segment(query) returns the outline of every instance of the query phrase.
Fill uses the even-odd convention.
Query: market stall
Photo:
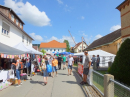
[[[6,45],[2,43],[0,43],[0,69],[1,69],[1,65],[3,65],[3,63],[1,61],[1,57],[4,58],[11,58],[15,56],[13,55],[20,55],[25,53],[25,52],[14,48]],[[12,78],[14,78],[14,70],[11,70],[7,68],[7,70],[3,69],[1,70],[0,71],[0,90],[1,90],[8,87],[8,86],[12,84],[8,81],[8,80]],[[10,60],[5,60],[8,61]]]

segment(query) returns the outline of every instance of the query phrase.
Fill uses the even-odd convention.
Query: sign
[[[80,63],[78,63],[78,72],[81,76],[83,73],[83,65]]]

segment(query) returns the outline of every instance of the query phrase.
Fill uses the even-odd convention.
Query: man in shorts
[[[63,54],[63,59],[62,57],[63,61],[63,70],[66,69],[66,58]]]
[[[91,60],[90,56],[89,56],[87,51],[84,52],[84,53],[86,57],[85,59],[83,73],[83,81],[79,84],[83,85],[88,83],[86,81],[87,79],[87,75],[88,75],[91,64]]]
[[[71,75],[72,69],[73,63],[74,65],[74,60],[72,56],[70,54],[69,57],[67,61],[68,61],[68,76]]]

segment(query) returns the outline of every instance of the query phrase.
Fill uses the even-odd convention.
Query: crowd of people
[[[64,70],[68,68],[68,74],[67,74],[68,76],[72,74],[72,68],[74,64],[74,58],[71,56],[73,55],[69,55],[68,57],[64,55],[63,56],[59,55],[60,56],[52,55],[45,55],[42,57],[41,55],[37,61],[38,63],[37,67],[36,64],[33,60],[32,64],[33,65],[29,67],[33,69],[35,69],[36,72],[36,68],[40,70],[43,74],[44,84],[46,85],[48,81],[48,76],[52,76],[52,78],[59,76],[56,74],[58,74],[57,70],[61,70],[62,69]],[[97,67],[99,67],[100,59],[99,55],[98,54],[96,58],[94,54],[91,60],[90,56],[88,54],[87,50],[85,53],[84,51],[85,56],[86,56],[83,69],[83,81],[79,84],[86,84],[87,75],[88,75],[90,67],[91,66],[96,62]],[[23,72],[25,68],[21,70],[21,69],[18,68],[24,68],[20,66],[25,66],[22,64],[26,63],[24,59],[22,59],[22,60],[17,57],[15,57],[12,63],[13,66],[14,64],[15,68],[16,76],[18,80],[18,85],[19,87],[21,83],[22,85],[20,78],[20,73],[24,73]],[[48,74],[47,69],[47,65],[51,65],[52,67],[52,72],[49,72]],[[79,57],[80,61],[84,60],[80,57],[80,59]],[[34,60],[36,61],[35,58]],[[30,69],[28,70],[31,71]],[[63,63],[63,67],[62,65]]]
[[[38,61],[38,63],[39,67],[43,73],[44,83],[46,85],[48,81],[48,77],[49,75],[52,76],[53,79],[56,75],[57,78],[58,74],[57,76],[58,73],[57,70],[61,70],[62,64],[63,62],[63,70],[65,70],[68,66],[68,76],[72,74],[72,67],[74,64],[74,60],[72,56],[70,54],[67,58],[64,54],[61,58],[61,55],[58,56],[54,55],[44,55],[42,59],[41,56]],[[52,73],[48,73],[47,70],[47,65],[51,65],[52,67]]]

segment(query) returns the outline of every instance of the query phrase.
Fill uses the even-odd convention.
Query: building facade
[[[78,43],[73,47],[71,48],[71,52],[75,53],[84,52],[82,51],[88,47],[88,45],[84,42],[80,42]]]
[[[33,40],[23,29],[24,22],[21,20],[13,10],[7,7],[0,5],[0,42],[9,46],[14,46],[19,43],[22,42],[26,45],[28,45],[32,46],[32,42]]]
[[[101,38],[96,40],[88,46],[85,50],[85,51],[89,51],[98,50],[100,49],[113,54],[116,54],[122,43],[121,33],[121,29],[119,29],[103,37],[101,37]]]
[[[53,40],[47,43],[41,43],[40,46],[40,50],[44,49],[47,53],[59,52],[59,53],[67,51],[66,50],[66,43],[61,43],[55,40]]]
[[[120,12],[121,18],[121,33],[122,39],[123,41],[128,38],[130,38],[130,0],[126,0],[120,4],[117,8]]]

